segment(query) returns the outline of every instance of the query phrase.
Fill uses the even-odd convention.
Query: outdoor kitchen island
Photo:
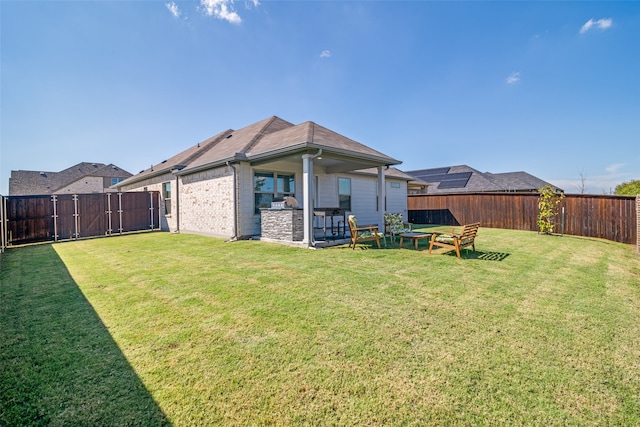
[[[289,242],[302,242],[304,237],[304,211],[300,208],[275,208],[261,208],[261,240],[265,240]]]
[[[301,243],[304,239],[304,210],[300,208],[287,206],[276,202],[269,208],[261,208],[261,240],[285,243]],[[314,230],[320,232],[321,236],[314,236],[314,247],[319,243],[324,242],[319,246],[325,246],[328,240],[335,244],[340,244],[346,237],[345,217],[346,213],[345,210],[337,208],[316,208],[314,211],[314,216],[318,221]],[[316,237],[322,242],[316,242]],[[334,217],[341,218],[334,221]]]

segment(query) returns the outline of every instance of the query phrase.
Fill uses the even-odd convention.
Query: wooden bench
[[[460,250],[466,247],[471,246],[474,252],[475,250],[475,240],[479,227],[480,223],[474,223],[472,224],[464,225],[460,233],[455,233],[452,228],[451,233],[441,232],[435,231],[431,238],[428,253],[430,254],[434,246],[437,246],[456,250],[457,257],[461,258]]]

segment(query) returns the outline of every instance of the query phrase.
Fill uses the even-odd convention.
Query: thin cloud
[[[174,17],[178,18],[181,16],[181,12],[178,6],[175,2],[172,2],[164,4]]]
[[[240,24],[242,20],[233,7],[234,0],[201,0],[200,2],[203,13],[207,16],[213,16],[219,19],[227,21],[234,24]],[[256,5],[256,1],[254,1],[254,5]]]
[[[610,18],[602,18],[597,20],[590,19],[582,26],[580,30],[580,34],[583,34],[592,29],[595,28],[602,30],[605,30],[611,27],[614,21]]]
[[[320,58],[327,58],[331,57],[331,52],[329,50],[325,50],[320,54]]]
[[[507,77],[506,82],[506,83],[511,85],[515,84],[519,82],[521,78],[520,77],[520,72],[513,72]]]
[[[610,165],[604,168],[610,174],[617,174],[619,170],[626,166],[624,163],[618,163]]]

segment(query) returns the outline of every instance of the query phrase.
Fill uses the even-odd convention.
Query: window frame
[[[171,193],[171,182],[163,182],[162,185],[162,193],[164,205],[165,215],[170,216],[171,214],[171,202],[172,198]]]
[[[338,207],[346,210],[352,212],[352,181],[350,177],[338,177],[337,185],[338,187]],[[348,182],[348,193],[343,193],[342,190],[341,182]]]
[[[260,215],[260,208],[268,208],[271,206],[270,202],[277,198],[290,197],[295,197],[296,183],[296,177],[294,172],[284,172],[260,170],[254,170],[253,175],[254,215]],[[267,189],[263,190],[258,189],[256,178],[261,176],[269,180],[268,182]],[[272,196],[261,202],[263,203],[258,203],[258,195]],[[268,206],[267,205],[267,200],[270,200]],[[290,191],[285,191],[286,188]]]

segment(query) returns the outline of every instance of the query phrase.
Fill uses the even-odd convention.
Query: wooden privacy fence
[[[480,221],[482,227],[538,231],[537,219],[539,193],[514,193],[473,193],[438,195],[408,195],[409,221],[420,224],[461,225]],[[558,207],[558,214],[555,219],[556,226],[554,232],[582,236],[603,238],[613,241],[638,245],[638,219],[637,215],[639,198],[628,196],[569,194]]]
[[[0,234],[2,235],[2,248],[12,245],[48,241],[56,241],[117,234],[134,231],[160,229],[159,214],[160,196],[158,191],[153,192],[141,192],[59,195],[25,196],[16,196],[2,197]]]

